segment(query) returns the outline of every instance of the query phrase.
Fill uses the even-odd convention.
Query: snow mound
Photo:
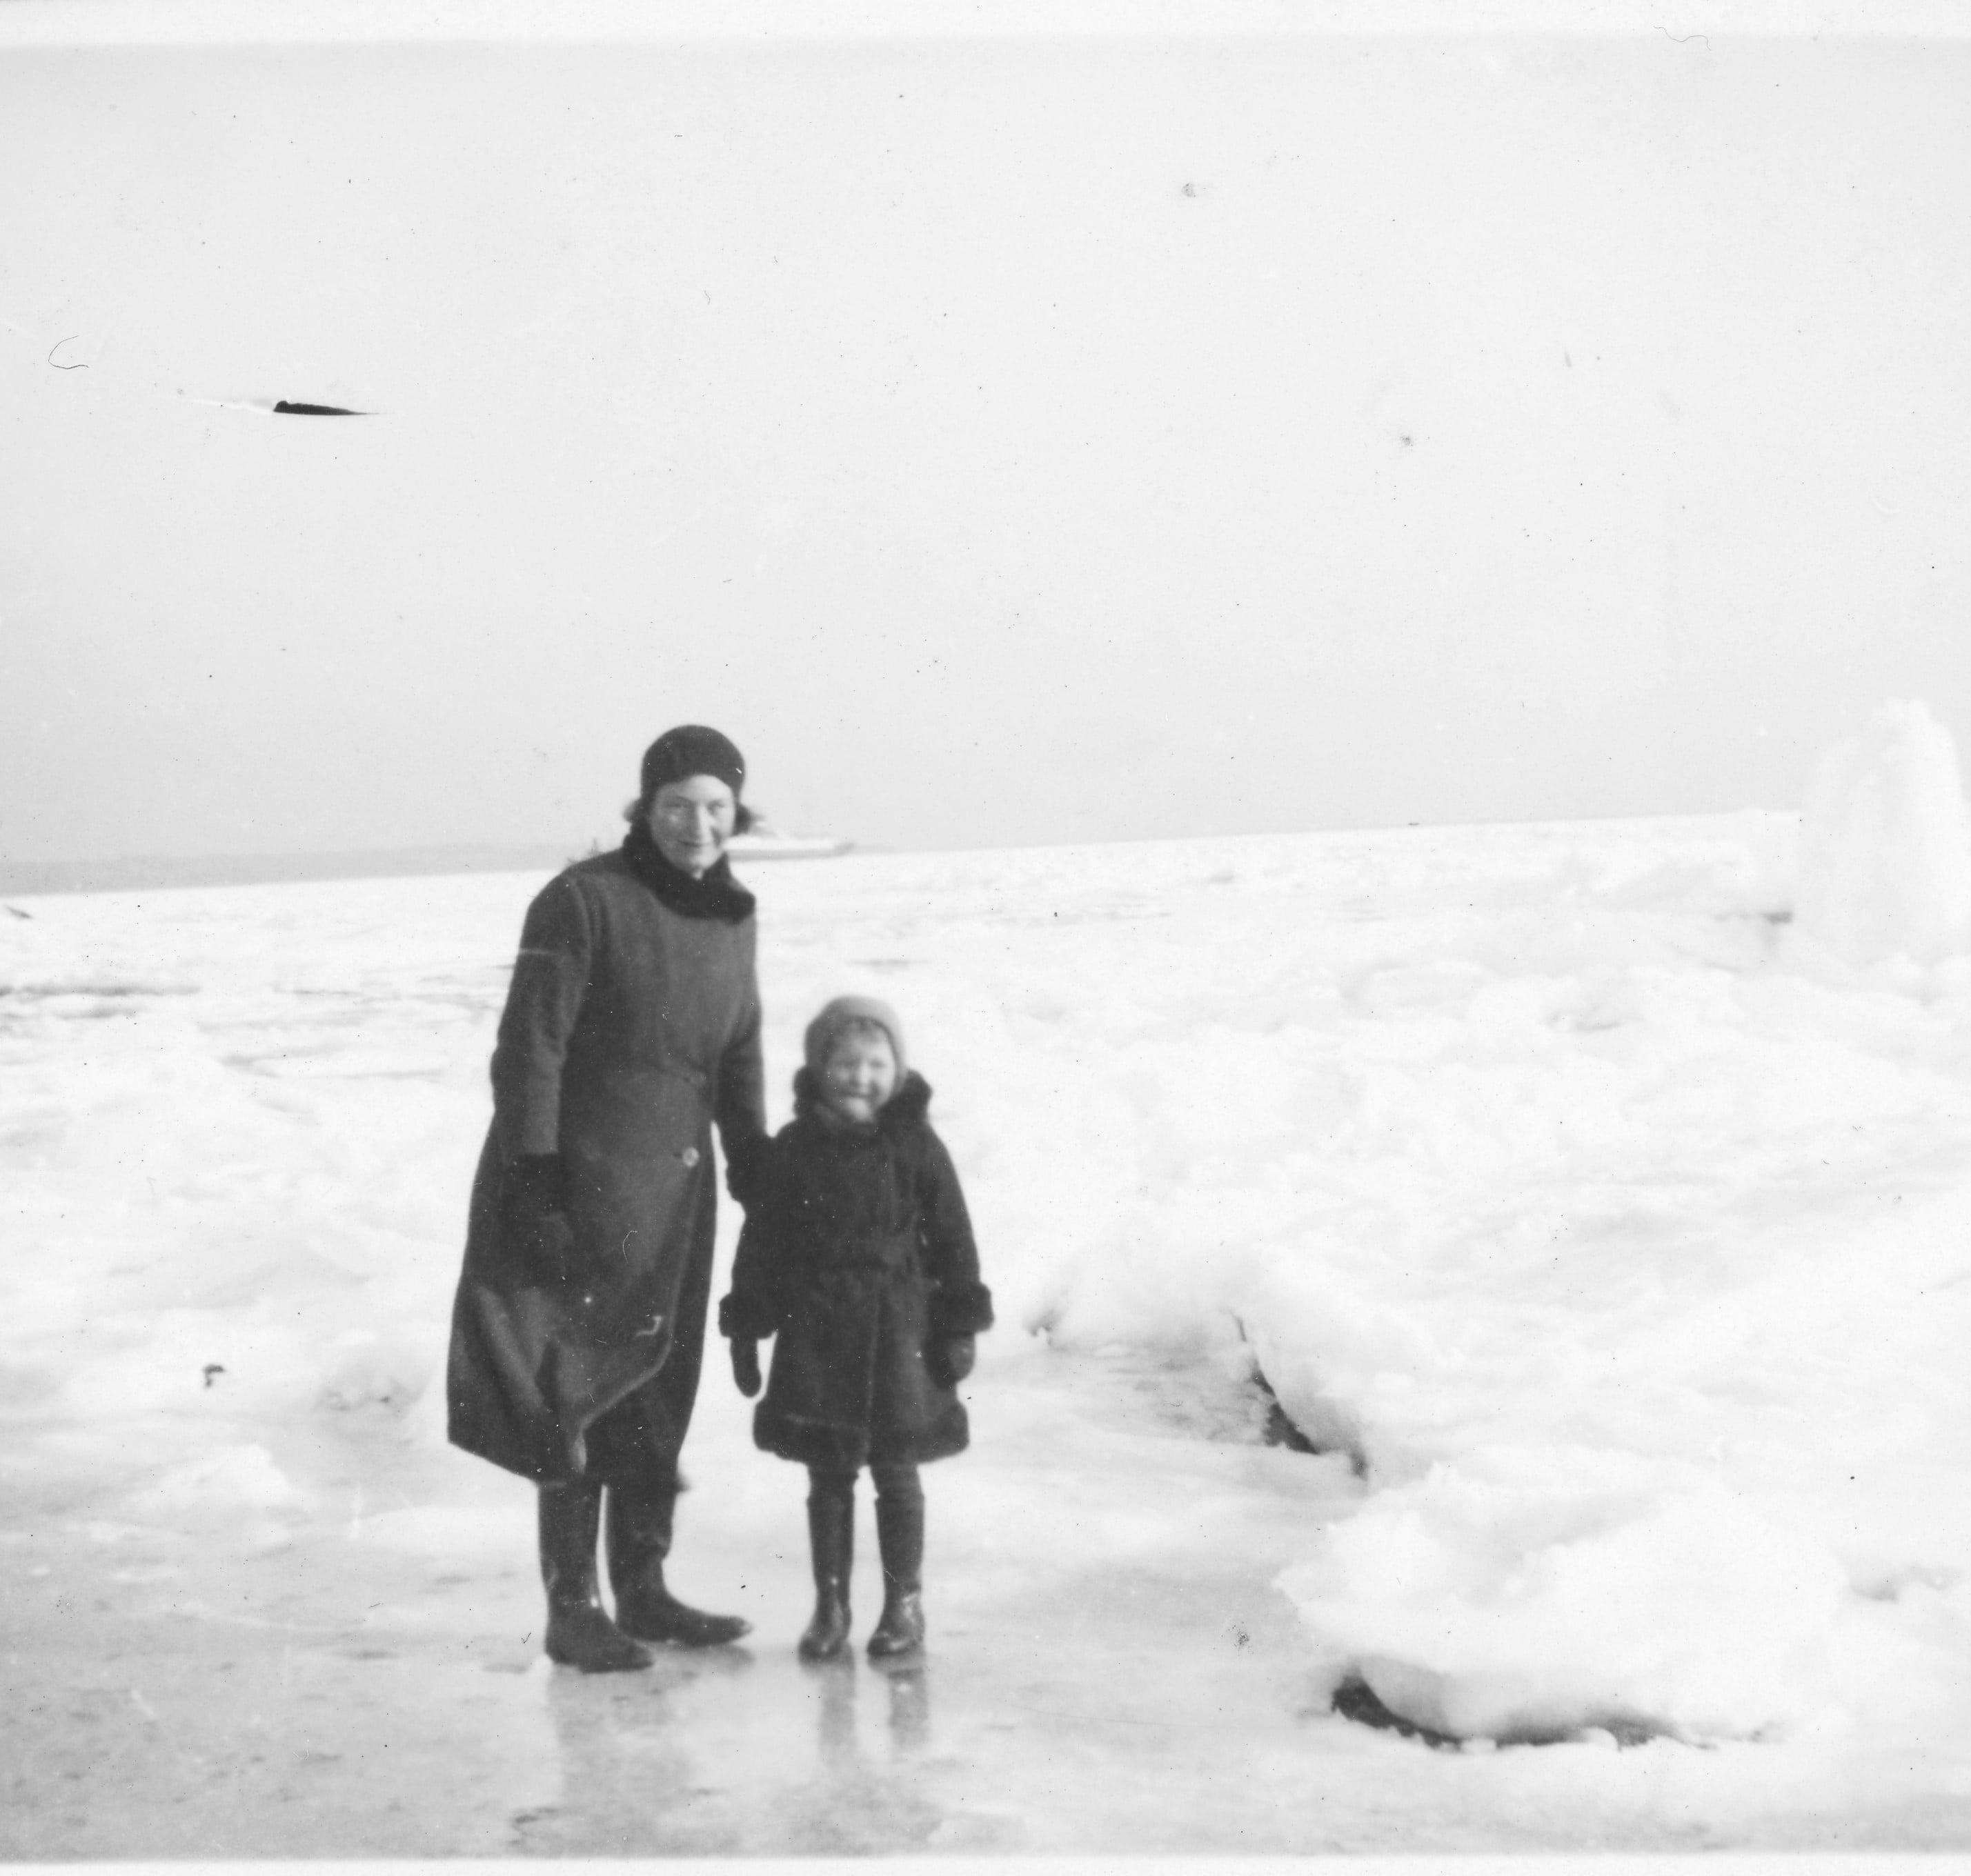
[[[1865,966],[1900,955],[1926,963],[1964,948],[1971,931],[1971,855],[1957,755],[1951,735],[1920,702],[1884,704],[1859,734],[1838,743],[1821,758],[1809,786],[1799,844],[1795,930],[1800,938],[1826,949],[1850,965]]]
[[[169,1469],[142,1497],[145,1503],[160,1509],[213,1506],[268,1510],[295,1503],[301,1495],[262,1444],[246,1444],[223,1448],[199,1460]]]
[[[1821,1708],[1828,1696],[1829,1634],[1846,1588],[1843,1571],[1824,1547],[1781,1529],[1713,1482],[1698,1476],[1668,1487],[1644,1469],[1589,1453],[1568,1468],[1545,1451],[1520,1456],[1491,1452],[1468,1467],[1437,1466],[1422,1480],[1376,1493],[1355,1518],[1324,1534],[1308,1558],[1281,1578],[1323,1650],[1350,1662],[1389,1709],[1419,1725],[1454,1738],[1542,1738],[1594,1726],[1685,1736],[1754,1738]]]

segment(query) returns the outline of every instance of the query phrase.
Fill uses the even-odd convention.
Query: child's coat
[[[934,1379],[924,1360],[927,1343],[989,1327],[992,1316],[965,1203],[950,1155],[928,1122],[929,1086],[913,1071],[867,1128],[842,1123],[824,1110],[816,1082],[805,1068],[795,1078],[796,1116],[764,1149],[753,1172],[748,1216],[735,1258],[732,1290],[720,1307],[721,1331],[738,1340],[777,1337],[766,1392],[754,1413],[755,1444],[785,1458],[829,1470],[937,1459],[962,1451],[969,1441],[966,1410],[953,1388]]]

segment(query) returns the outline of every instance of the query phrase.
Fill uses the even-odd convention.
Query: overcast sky
[[[588,44],[34,46],[0,27],[0,858],[313,850],[608,835],[648,738],[683,719],[725,728],[752,759],[754,797],[787,826],[898,845],[959,845],[1797,805],[1813,756],[1884,697],[1917,696],[1971,736],[1971,44],[1953,41],[1683,32],[1345,34],[793,37],[783,30]],[[282,398],[375,411],[360,420],[269,416]]]

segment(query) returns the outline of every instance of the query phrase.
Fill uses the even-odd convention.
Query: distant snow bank
[[[823,858],[842,856],[854,849],[852,842],[830,836],[810,836],[784,833],[770,827],[762,826],[735,837],[728,844],[728,855],[735,864],[744,865],[751,861]]]

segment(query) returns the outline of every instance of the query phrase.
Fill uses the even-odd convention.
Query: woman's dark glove
[[[566,1184],[564,1164],[559,1155],[523,1155],[509,1167],[507,1206],[513,1241],[524,1258],[542,1275],[557,1280],[567,1276],[574,1247],[574,1234],[566,1211]]]
[[[735,1337],[731,1343],[731,1360],[735,1383],[741,1394],[750,1399],[760,1393],[762,1381],[756,1340]]]
[[[972,1334],[947,1335],[934,1340],[926,1349],[926,1363],[933,1379],[941,1386],[954,1386],[969,1376],[976,1363],[976,1337]]]

